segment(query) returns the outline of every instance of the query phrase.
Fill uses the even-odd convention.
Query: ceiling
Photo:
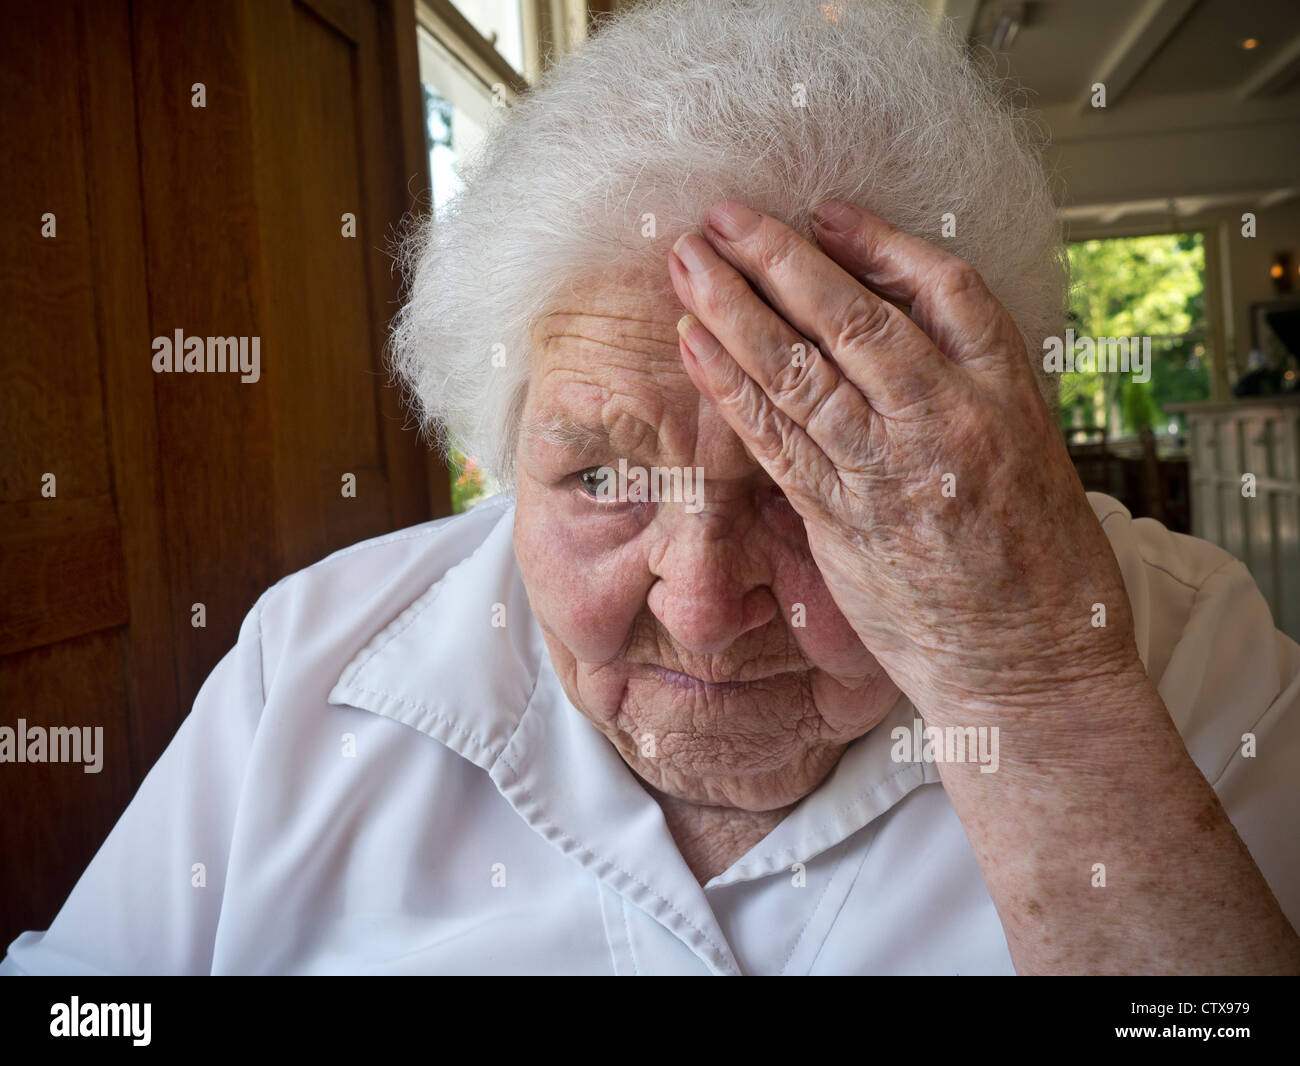
[[[1300,196],[1300,0],[920,0],[935,20],[950,19],[979,54],[1026,89],[1028,103],[1039,111],[1052,140],[1047,159],[1060,183],[1064,217],[1083,228],[1110,226],[1156,216],[1186,220],[1207,212],[1271,207]],[[1105,84],[1105,108],[1093,106],[1094,85]]]
[[[1129,100],[1151,100],[1172,95],[1211,91],[1261,96],[1300,95],[1300,0],[1167,0],[1151,3],[1140,0],[1032,0],[1025,2],[986,0],[981,3],[929,3],[931,13],[956,19],[972,41],[987,47],[999,16],[1018,18],[1019,26],[1012,44],[999,52],[1011,74],[1028,86],[1038,107],[1047,107],[1088,101],[1094,81],[1105,81],[1108,87],[1108,108]],[[1241,47],[1244,41],[1256,41],[1254,48]]]

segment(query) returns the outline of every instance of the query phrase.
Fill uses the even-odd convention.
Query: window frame
[[[428,32],[489,92],[501,92],[507,104],[514,103],[528,88],[528,82],[465,17],[450,0],[414,0],[416,24]],[[525,53],[529,48],[528,33],[525,31]]]

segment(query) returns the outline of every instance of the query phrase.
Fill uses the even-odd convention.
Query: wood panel
[[[0,949],[23,929],[44,928],[175,730],[258,594],[280,577],[360,539],[450,512],[447,472],[417,440],[384,371],[381,352],[399,296],[389,257],[393,227],[428,195],[412,11],[403,0],[213,0],[182,6],[162,0],[58,0],[12,8],[0,50],[0,141],[3,147],[0,277],[7,345],[0,373],[0,552],[0,701],[32,722],[103,727],[106,757],[99,775],[66,766],[0,764]],[[236,373],[155,373],[153,338],[186,336],[258,338],[261,376],[247,383]],[[57,239],[41,238],[41,214],[57,215]],[[341,236],[341,213],[357,215],[357,237]],[[207,626],[190,625],[194,603],[205,604]],[[357,477],[356,498],[340,493],[344,473]],[[206,107],[191,106],[193,83],[205,85]],[[46,472],[57,477],[57,496],[40,493]]]
[[[0,502],[41,500],[41,476],[53,472],[61,499],[95,497],[110,491],[103,419],[102,382],[98,367],[84,153],[81,130],[82,102],[78,80],[53,52],[27,48],[25,41],[37,35],[59,47],[61,56],[78,56],[76,10],[66,5],[20,5],[9,11],[0,60],[0,142],[5,146],[5,173],[30,179],[6,181],[4,210],[0,212],[0,283],[5,294],[5,342],[7,354],[0,376],[0,424],[5,428],[6,452],[0,479]],[[42,237],[42,216],[53,214],[57,236]]]
[[[86,157],[96,162],[88,171],[89,240],[95,290],[114,505],[119,520],[129,625],[124,641],[125,691],[132,722],[130,755],[133,778],[138,781],[162,752],[183,712],[176,686],[171,645],[165,638],[173,611],[164,524],[160,454],[154,394],[155,377],[141,345],[148,345],[148,278],[145,261],[129,11],[126,5],[84,0],[77,19],[81,90],[86,101],[82,121]]]
[[[424,194],[423,133],[410,134],[411,110],[402,100],[419,101],[414,61],[394,67],[397,28],[384,5],[279,1],[248,4],[251,93],[262,246],[267,265],[267,331],[284,359],[272,370],[271,385],[277,416],[273,424],[278,470],[277,525],[284,558],[291,567],[305,565],[342,543],[414,522],[431,513],[424,458],[409,431],[396,390],[376,387],[386,379],[382,358],[388,320],[399,296],[389,258],[397,224]],[[393,69],[406,70],[413,90],[407,95],[394,92]],[[355,498],[340,492],[344,473],[357,475]],[[445,475],[434,513],[450,510]],[[355,237],[343,234],[343,214],[354,217]],[[315,403],[293,404],[299,391]],[[413,54],[414,24],[407,26]]]
[[[89,774],[77,763],[8,763],[0,767],[0,845],[4,859],[0,869],[0,925],[5,947],[22,929],[45,929],[137,787],[128,754],[130,736],[123,671],[124,648],[122,630],[101,632],[6,657],[0,670],[0,706],[7,710],[1,725],[16,729],[19,717],[30,727],[102,727],[102,769]]]
[[[375,223],[362,201],[357,142],[355,43],[303,5],[274,1],[248,6],[252,120],[258,160],[259,236],[268,266],[266,274],[268,348],[278,355],[266,378],[277,411],[272,430],[280,489],[274,499],[281,551],[291,569],[318,559],[333,541],[331,522],[376,532],[387,524],[386,495],[359,481],[356,498],[342,496],[341,475],[379,466],[374,389],[370,377],[367,289],[363,245]],[[343,236],[343,213],[356,215],[357,237]]]
[[[3,190],[6,208],[0,215],[0,280],[7,345],[0,373],[0,419],[5,441],[0,466],[0,668],[0,725],[102,729],[101,769],[88,775],[79,763],[0,763],[0,931],[5,943],[23,929],[44,927],[100,844],[138,781],[128,698],[128,661],[137,669],[141,686],[151,681],[147,664],[132,661],[132,641],[123,629],[134,603],[127,550],[137,546],[136,526],[123,523],[111,450],[116,430],[110,414],[118,393],[105,357],[121,339],[117,326],[132,312],[128,291],[144,294],[143,266],[124,267],[133,244],[110,248],[100,229],[106,208],[126,219],[138,189],[132,149],[122,160],[121,186],[107,179],[98,146],[100,107],[126,86],[129,137],[131,71],[124,5],[64,4],[14,6],[0,48],[0,139],[5,147]],[[42,215],[55,215],[54,236],[42,236]],[[41,494],[44,473],[54,474],[54,496]]]
[[[120,527],[110,496],[87,499],[55,499],[0,505],[0,585],[4,606],[0,618],[0,655],[7,655],[124,624],[128,618]]]
[[[168,373],[154,375],[161,471],[172,594],[171,639],[182,705],[188,708],[201,683],[236,637],[240,621],[262,590],[281,576],[273,516],[275,495],[268,369],[281,355],[261,336],[263,279],[256,224],[258,209],[252,178],[253,163],[243,26],[238,5],[210,3],[180,6],[165,0],[136,0],[132,10],[145,243],[149,281],[148,330],[139,355],[142,371],[152,374],[150,340],[180,330],[186,335],[260,338],[261,379],[247,384],[236,374]],[[205,606],[207,628],[193,628],[190,612],[196,602]],[[204,84],[207,107],[192,107],[192,84]]]

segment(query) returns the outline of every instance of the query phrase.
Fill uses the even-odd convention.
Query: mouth
[[[649,664],[651,671],[669,686],[687,691],[723,694],[744,690],[754,686],[764,685],[787,676],[792,672],[782,672],[759,677],[719,682],[712,682],[653,664]]]

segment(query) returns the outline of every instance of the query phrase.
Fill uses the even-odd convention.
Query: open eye
[[[592,498],[604,501],[614,501],[616,497],[616,484],[617,474],[615,470],[608,466],[601,466],[583,469],[575,475],[583,491]]]

